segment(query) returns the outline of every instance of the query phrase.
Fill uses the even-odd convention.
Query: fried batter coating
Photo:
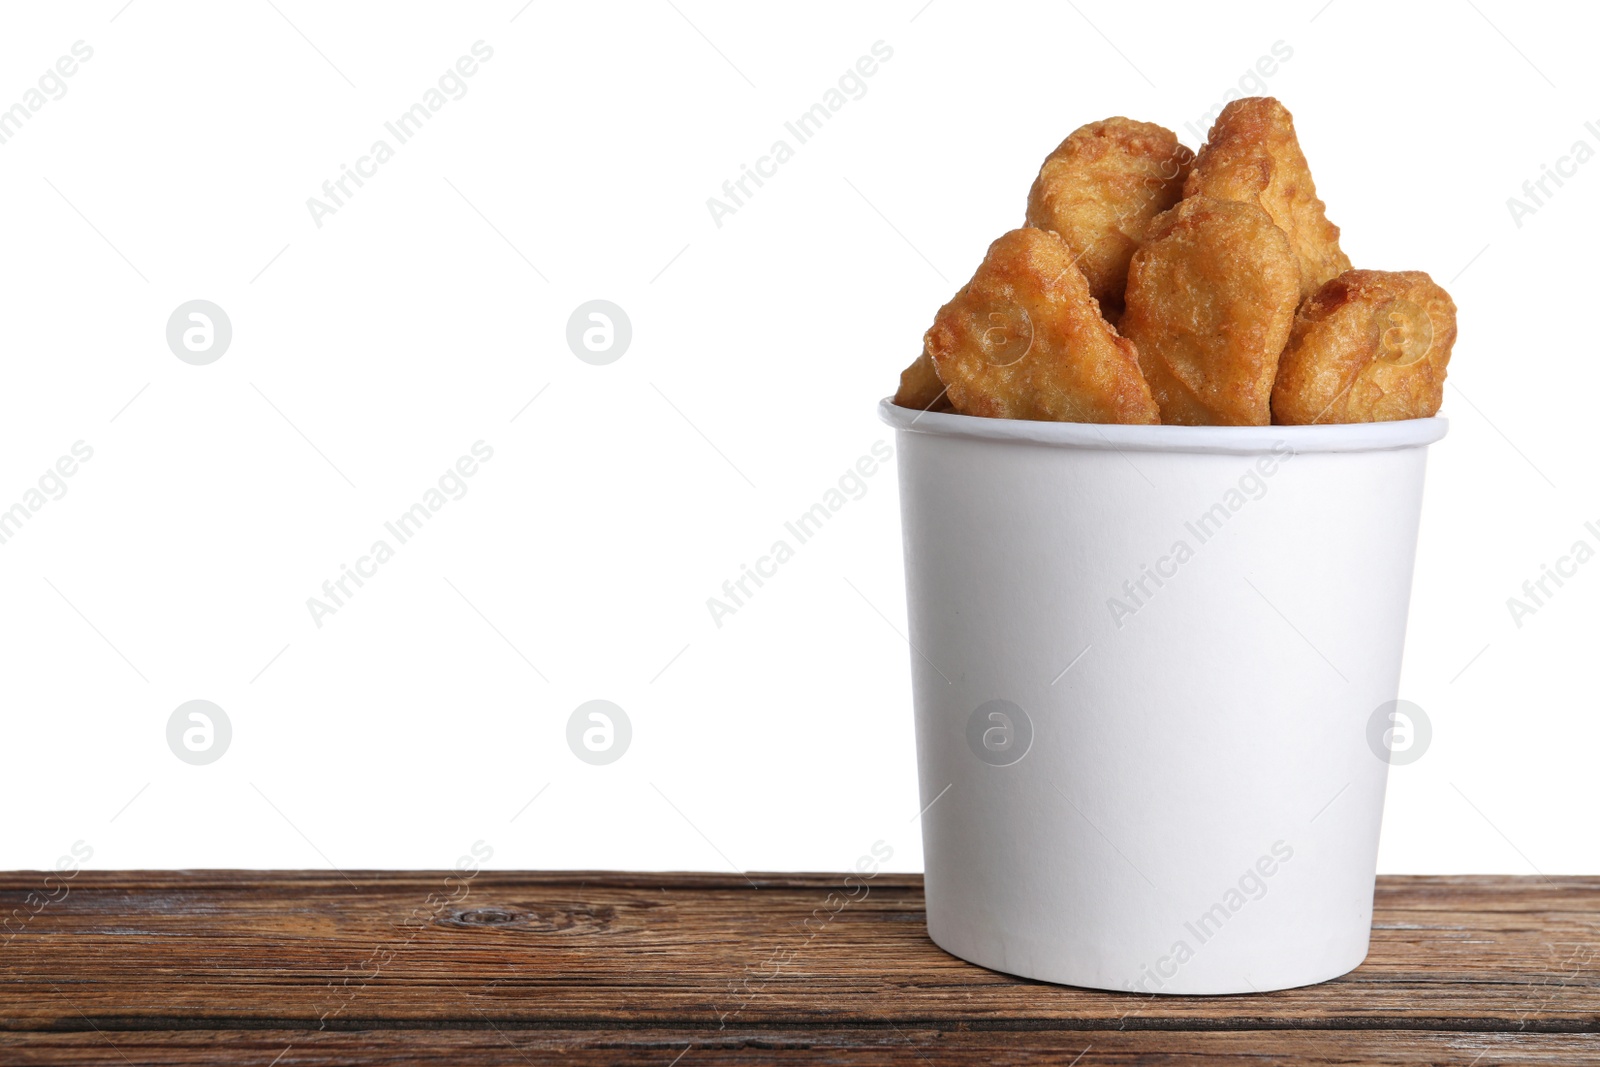
[[[1140,366],[1161,412],[1161,422],[1186,425],[1265,425],[1269,422],[1271,392],[1279,358],[1288,339],[1299,296],[1299,270],[1287,238],[1262,208],[1250,203],[1199,196],[1185,199],[1153,223],[1145,241],[1131,263],[1122,331],[1136,345]]]
[[[899,387],[894,397],[893,403],[902,407],[948,412],[953,410],[944,386],[938,377],[932,360],[925,347],[923,351],[901,374]]]
[[[1273,421],[1283,424],[1376,422],[1432,417],[1440,407],[1448,362],[1457,333],[1455,305],[1448,294],[1425,273],[1349,270],[1323,285],[1298,311],[1272,394]]]
[[[1030,227],[1007,232],[992,244],[973,278],[939,311],[923,342],[956,411],[968,415],[1048,421],[1155,424],[1160,414],[1139,369],[1135,349],[1104,320],[1068,245],[1056,233]]]
[[[1152,219],[1178,201],[1195,154],[1180,143],[1174,133],[1156,124],[1115,117],[1086,125],[1071,133],[1045,160],[1028,196],[1026,224],[1058,233],[1075,254],[1093,295],[1104,304],[1122,304],[1129,262]]]
[[[1275,224],[1287,234],[1299,265],[1301,297],[1307,297],[1325,282],[1352,267],[1339,245],[1339,228],[1327,220],[1324,203],[1318,199],[1305,156],[1298,143],[1290,113],[1273,97],[1254,97],[1232,101],[1222,109],[1184,184],[1185,197],[1201,195],[1256,204],[1265,210]]]

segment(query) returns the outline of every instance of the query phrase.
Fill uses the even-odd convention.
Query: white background
[[[1592,13],[1502,0],[1416,5],[1343,0],[1232,5],[926,3],[742,5],[683,0],[609,4],[328,5],[108,0],[7,9],[0,30],[0,107],[12,105],[79,39],[94,55],[1,149],[0,508],[12,505],[79,439],[95,454],[0,552],[2,867],[48,867],[83,840],[95,866],[444,867],[482,839],[506,867],[843,869],[881,839],[899,870],[921,868],[896,491],[889,467],[719,630],[704,604],[882,438],[873,408],[992,238],[1019,223],[1037,164],[1074,126],[1115,113],[1167,124],[1196,147],[1199,121],[1280,40],[1293,52],[1266,83],[1293,111],[1321,193],[1356,266],[1429,270],[1461,305],[1446,407],[1453,431],[1432,455],[1402,694],[1428,711],[1432,749],[1392,774],[1380,866],[1391,872],[1597,872],[1594,657],[1600,562],[1586,566],[1518,629],[1505,602],[1600,519],[1590,413],[1600,381],[1591,322],[1600,160],[1585,165],[1518,227],[1505,202],[1581,138],[1600,149]],[[305,604],[480,439],[495,457],[337,613],[316,627]],[[480,39],[494,57],[320,229],[305,205]],[[705,204],[880,40],[894,56],[720,229]],[[580,363],[563,339],[569,313],[590,298],[614,300],[632,317],[633,345],[609,367]],[[195,297],[221,304],[233,323],[232,347],[209,367],[180,363],[164,341],[167,316]],[[615,765],[588,767],[565,746],[567,716],[592,697],[625,707],[635,738]],[[226,709],[234,739],[218,763],[190,767],[166,747],[168,715],[196,697]]]

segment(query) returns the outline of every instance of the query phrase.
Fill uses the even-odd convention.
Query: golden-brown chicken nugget
[[[1036,228],[1020,228],[1003,235],[992,244],[973,278],[938,313],[923,341],[956,411],[966,415],[1051,421],[1153,424],[1159,421],[1157,408],[1139,371],[1135,349],[1104,320],[1068,245],[1057,234]]]
[[[1425,273],[1349,270],[1323,285],[1298,310],[1289,342],[1281,360],[1272,398],[1273,421],[1284,424],[1376,422],[1432,417],[1440,407],[1447,367],[1456,337],[1456,307],[1448,294]]]
[[[938,377],[932,360],[925,348],[917,359],[902,372],[898,389],[892,402],[902,407],[947,412],[953,410],[946,394],[946,389]]]
[[[1026,224],[1058,233],[1075,253],[1093,295],[1104,304],[1121,305],[1129,262],[1152,219],[1179,201],[1195,153],[1180,143],[1174,133],[1156,124],[1115,117],[1086,125],[1071,133],[1045,160],[1028,196]]]
[[[1161,411],[1161,422],[1186,425],[1265,425],[1269,423],[1271,394],[1278,361],[1288,338],[1299,296],[1299,270],[1286,235],[1253,203],[1200,197],[1187,198],[1155,221],[1131,263],[1122,331],[1136,345],[1140,366]]]
[[[1257,203],[1288,236],[1299,264],[1301,296],[1307,297],[1325,282],[1350,268],[1351,263],[1339,247],[1339,228],[1327,220],[1324,203],[1317,197],[1309,166],[1299,145],[1290,113],[1273,97],[1254,97],[1231,101],[1220,113],[1187,178],[1184,189],[1185,197],[1199,195]]]

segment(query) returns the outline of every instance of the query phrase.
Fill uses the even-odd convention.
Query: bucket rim
[[[1194,426],[1097,424],[1001,419],[920,410],[896,405],[891,398],[883,398],[878,405],[879,418],[897,431],[981,440],[1027,443],[1064,448],[1124,451],[1229,454],[1353,452],[1382,451],[1423,447],[1445,437],[1449,421],[1442,417],[1382,422],[1296,426]]]

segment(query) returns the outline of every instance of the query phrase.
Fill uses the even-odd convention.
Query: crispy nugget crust
[[[1299,297],[1299,270],[1287,238],[1262,208],[1246,202],[1197,197],[1187,199],[1156,220],[1131,265],[1122,330],[1136,345],[1142,371],[1159,406],[1163,423],[1190,425],[1267,425],[1270,417],[1270,398],[1279,357],[1287,341]]]
[[[1375,422],[1432,417],[1440,407],[1447,367],[1457,332],[1455,306],[1449,295],[1425,273],[1350,270],[1327,282],[1303,304],[1296,316],[1289,344],[1282,358],[1272,397],[1273,421],[1284,424]]]
[[[938,313],[923,342],[957,412],[968,415],[1048,421],[1155,424],[1159,413],[1139,370],[1134,346],[1105,322],[1069,247],[1057,234],[1034,228],[1012,230],[995,241],[972,279]]]
[[[1057,232],[1079,258],[1078,263],[1096,300],[1122,303],[1128,265],[1151,220],[1179,200],[1195,154],[1180,143],[1174,133],[1158,125],[1115,117],[1086,125],[1071,133],[1045,160],[1028,196],[1026,225]]]
[[[949,412],[954,409],[947,397],[944,385],[939,379],[933,362],[926,349],[901,373],[899,387],[894,397],[894,403],[902,407]]]
[[[1235,99],[1223,108],[1185,182],[1184,195],[1252,202],[1263,208],[1288,236],[1299,263],[1301,296],[1305,297],[1352,265],[1339,246],[1339,228],[1327,220],[1324,203],[1318,198],[1306,159],[1299,145],[1290,113],[1273,97]]]

